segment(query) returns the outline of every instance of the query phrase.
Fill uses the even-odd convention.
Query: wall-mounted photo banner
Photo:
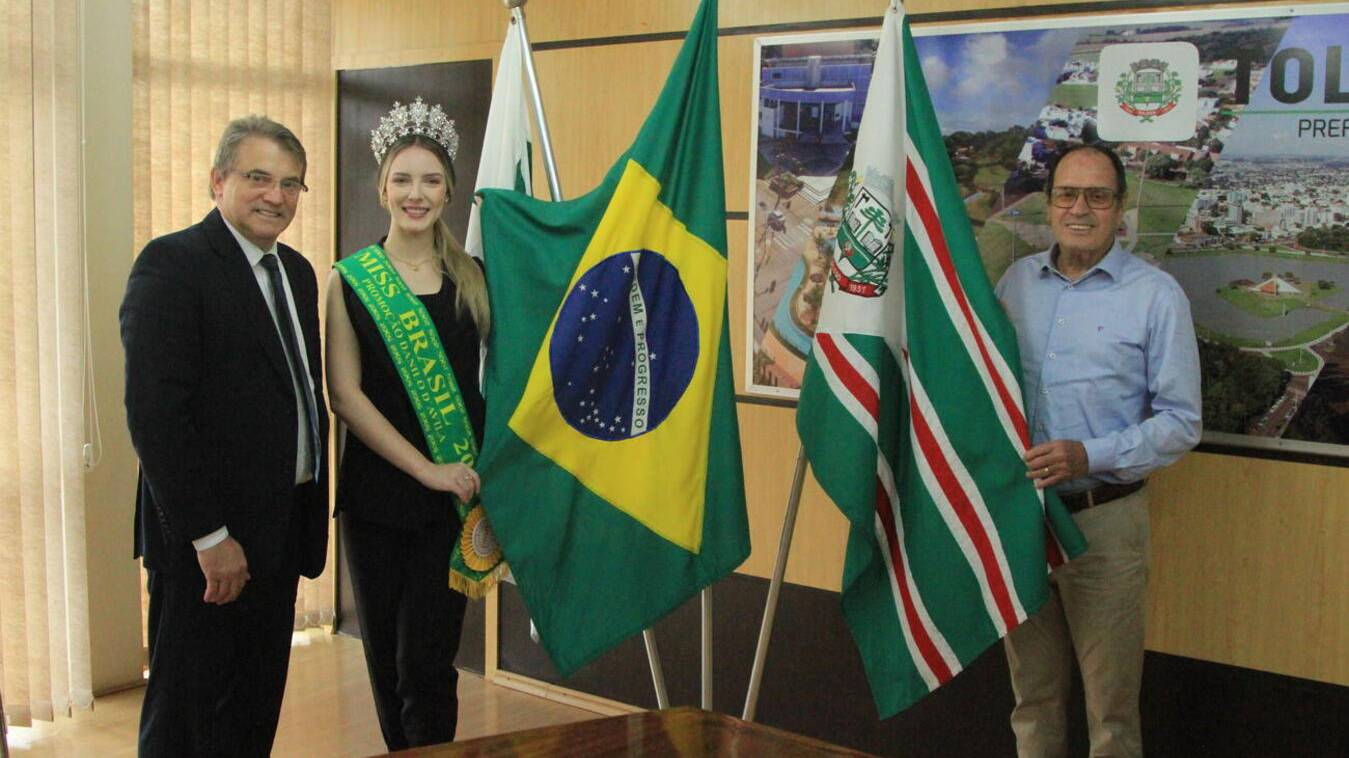
[[[1200,342],[1206,444],[1349,458],[1349,71],[1349,3],[1118,15],[1107,25],[1083,18],[914,27],[918,52],[988,276],[995,283],[1014,260],[1052,245],[1043,191],[1048,159],[1062,146],[1082,141],[1109,141],[1124,160],[1129,184],[1120,239],[1125,248],[1176,277],[1189,297]],[[753,112],[745,390],[752,396],[795,398],[827,280],[811,263],[833,254],[852,149],[867,94],[875,48],[875,34],[835,33],[757,39]]]

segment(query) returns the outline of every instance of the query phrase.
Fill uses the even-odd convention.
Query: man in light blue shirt
[[[1047,251],[1015,262],[995,288],[1017,331],[1033,446],[1026,452],[1027,474],[1041,488],[1052,487],[1060,494],[1090,544],[1086,552],[1051,576],[1052,599],[1034,616],[1010,634],[1006,643],[1016,703],[1011,719],[1021,756],[1066,756],[1066,705],[1074,657],[1082,673],[1092,755],[1142,755],[1138,705],[1143,658],[1144,606],[1149,550],[1146,476],[1174,462],[1199,441],[1201,417],[1198,353],[1188,300],[1174,278],[1120,248],[1115,236],[1123,215],[1125,176],[1120,159],[1104,147],[1082,144],[1065,151],[1051,167],[1047,188],[1050,224],[1057,243]]]

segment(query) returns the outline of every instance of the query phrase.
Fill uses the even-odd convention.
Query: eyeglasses
[[[269,191],[274,187],[278,186],[284,195],[291,198],[295,198],[302,192],[307,192],[309,188],[300,179],[288,178],[279,180],[264,172],[258,171],[246,171],[239,174],[251,190],[264,193]]]
[[[1102,187],[1091,187],[1085,188],[1061,186],[1055,186],[1050,193],[1050,200],[1055,207],[1066,209],[1071,208],[1075,205],[1079,195],[1085,196],[1086,202],[1091,209],[1100,210],[1109,209],[1115,205],[1118,194],[1115,190]]]

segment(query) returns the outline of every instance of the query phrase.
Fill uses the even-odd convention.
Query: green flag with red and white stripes
[[[954,178],[901,7],[893,0],[884,20],[841,224],[829,268],[829,283],[800,395],[796,425],[816,478],[851,523],[843,581],[843,605],[882,718],[899,712],[958,674],[968,663],[1036,611],[1048,597],[1048,572],[1086,547],[1062,503],[1032,486],[1021,456],[1029,445],[1015,334],[987,279]]]

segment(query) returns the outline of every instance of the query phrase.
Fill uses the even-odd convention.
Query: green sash
[[[369,312],[407,391],[435,464],[458,462],[473,466],[479,452],[455,377],[430,315],[391,264],[381,246],[376,243],[338,262],[335,267]],[[507,569],[482,507],[476,496],[469,504],[454,498],[463,528],[451,555],[449,587],[474,599],[484,596]]]

